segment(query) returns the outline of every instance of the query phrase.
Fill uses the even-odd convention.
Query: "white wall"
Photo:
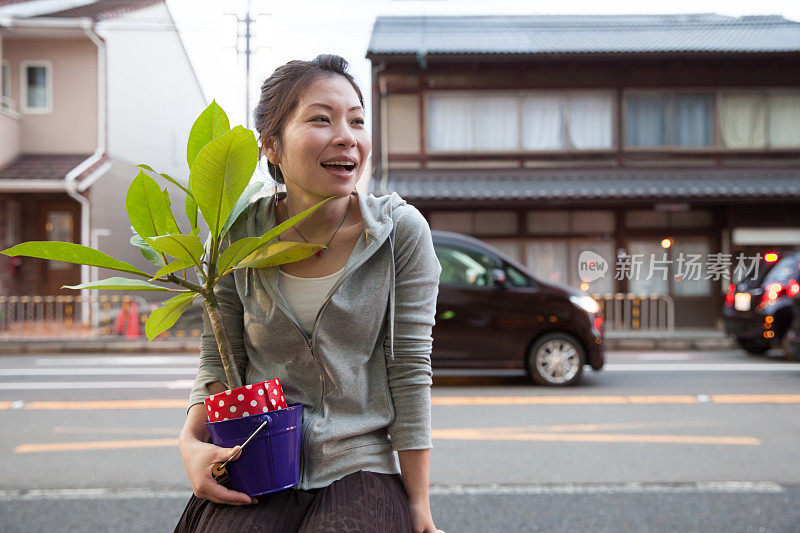
[[[188,168],[186,162],[186,144],[192,123],[207,104],[176,32],[173,28],[166,6],[160,4],[102,23],[98,28],[98,34],[105,40],[107,48],[108,112],[108,151],[113,159],[132,164],[145,163],[162,172],[166,172],[183,183],[188,182]]]

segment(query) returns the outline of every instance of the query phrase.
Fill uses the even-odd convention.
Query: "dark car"
[[[522,265],[482,241],[461,234],[441,231],[432,231],[435,250],[442,268],[440,279],[432,359],[433,368],[524,369],[536,383],[555,386],[573,385],[579,382],[586,364],[599,371],[605,362],[602,335],[602,320],[598,303],[585,293],[574,288],[544,282],[538,279]]]
[[[726,332],[734,336],[739,346],[751,354],[762,354],[771,348],[781,346],[792,316],[792,299],[800,289],[800,265],[800,252],[794,251],[788,253],[770,265],[765,265],[764,271],[755,279],[748,279],[730,285],[723,313],[723,318]]]
[[[792,297],[792,315],[789,327],[784,338],[783,347],[786,357],[796,361],[800,360],[800,292]]]

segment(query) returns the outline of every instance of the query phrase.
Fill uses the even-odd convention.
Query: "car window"
[[[452,285],[488,287],[493,285],[492,270],[497,267],[496,262],[491,258],[485,255],[471,251],[445,245],[434,245],[435,252],[442,268],[440,276],[440,283]]]
[[[798,275],[798,256],[794,255],[790,255],[785,257],[777,262],[773,268],[768,273],[765,277],[763,282],[765,286],[771,283],[778,283],[785,284],[791,279],[797,279]]]
[[[529,278],[521,272],[515,268],[507,264],[505,268],[508,280],[513,286],[518,287],[531,287],[531,282]]]

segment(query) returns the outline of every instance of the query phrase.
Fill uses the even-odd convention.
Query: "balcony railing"
[[[7,96],[0,96],[0,111],[2,111],[13,116],[18,117],[19,115],[16,108],[16,104],[15,100]]]

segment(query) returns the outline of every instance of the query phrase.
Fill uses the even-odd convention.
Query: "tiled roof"
[[[165,0],[100,0],[85,5],[39,15],[39,17],[80,18],[86,17],[95,20],[101,20],[113,18],[124,14],[142,9],[157,4],[164,3]]]
[[[392,171],[387,182],[387,192],[395,191],[403,197],[410,200],[499,201],[530,200],[637,200],[658,199],[715,200],[768,198],[787,199],[800,199],[800,169],[692,169],[510,170],[485,171],[469,170]]]
[[[800,52],[800,23],[788,20],[778,15],[731,17],[714,14],[680,14],[676,15],[603,15],[469,16],[381,16],[376,19],[366,57],[376,54],[414,54],[423,52],[430,54],[564,54],[702,52]]]
[[[76,154],[74,155],[22,155],[4,167],[0,169],[0,180],[51,180],[56,181],[65,179],[66,175],[92,154]],[[79,181],[89,175],[109,158],[105,154],[101,159],[75,179]]]

